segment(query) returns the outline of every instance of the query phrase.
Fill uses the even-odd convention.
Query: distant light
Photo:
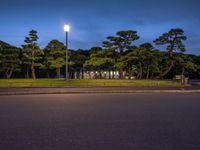
[[[65,32],[69,32],[70,30],[70,25],[69,24],[65,24],[64,26],[64,30]]]

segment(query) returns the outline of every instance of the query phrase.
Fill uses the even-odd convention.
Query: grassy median
[[[180,83],[170,80],[110,80],[98,79],[94,79],[72,80],[66,81],[63,79],[35,79],[37,80],[29,79],[0,79],[0,87],[93,87],[98,86],[102,87],[105,86],[110,87],[129,86],[137,86],[141,87],[148,86],[181,86]]]

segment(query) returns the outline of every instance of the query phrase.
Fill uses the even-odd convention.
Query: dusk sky
[[[13,45],[20,46],[24,43],[24,39],[28,34],[31,29],[37,30],[40,38],[38,42],[43,49],[49,41],[53,39],[57,39],[63,42],[65,41],[65,35],[63,31],[63,26],[66,21],[71,25],[69,48],[74,49],[87,49],[96,46],[101,46],[106,37],[110,35],[114,35],[117,31],[124,30],[137,30],[140,38],[135,44],[137,45],[146,42],[151,42],[163,33],[177,27],[184,29],[188,39],[185,43],[187,49],[187,53],[200,54],[200,0],[165,0],[167,1],[159,0],[97,0],[58,0],[54,1],[48,0],[1,0],[0,7],[0,40],[7,42]]]

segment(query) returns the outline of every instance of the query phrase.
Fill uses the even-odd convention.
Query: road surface
[[[161,94],[89,94],[47,95],[0,96],[0,150],[200,150],[200,94],[196,93],[190,94]]]

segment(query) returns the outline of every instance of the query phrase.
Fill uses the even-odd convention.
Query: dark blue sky
[[[0,5],[0,40],[8,42],[19,47],[23,42],[25,37],[31,29],[37,29],[40,38],[39,45],[44,48],[48,42],[53,39],[57,39],[64,42],[65,38],[63,30],[63,24],[68,21],[72,27],[70,34],[70,48],[75,49],[86,49],[95,46],[101,46],[101,42],[106,39],[107,36],[114,35],[117,31],[130,29],[138,31],[140,38],[136,43],[137,44],[145,42],[151,42],[160,35],[165,32],[174,27],[179,27],[184,29],[188,38],[187,42],[184,43],[187,47],[187,53],[200,54],[200,1],[198,0],[134,0],[64,0],[1,0]]]

